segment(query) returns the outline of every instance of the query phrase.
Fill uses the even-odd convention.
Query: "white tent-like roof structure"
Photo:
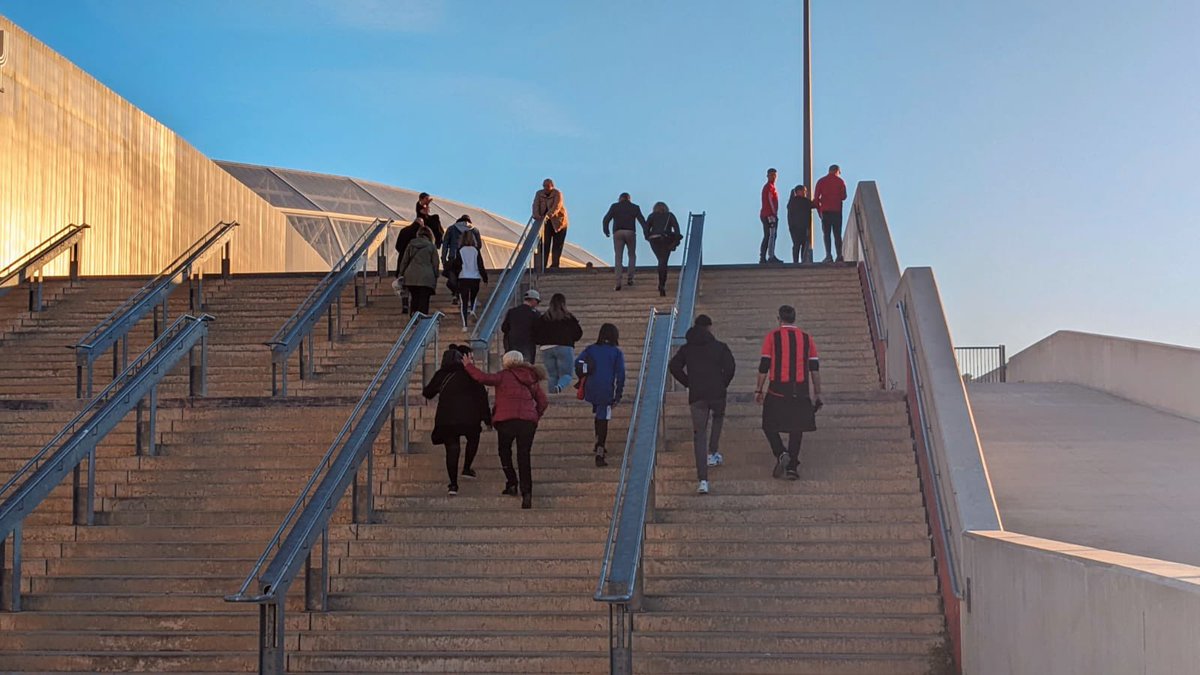
[[[223,161],[217,161],[218,165],[286,215],[289,225],[304,237],[323,259],[333,266],[376,218],[396,220],[397,224],[390,236],[394,238],[396,230],[412,221],[419,192],[355,178]],[[480,208],[435,196],[432,209],[441,215],[443,226],[448,227],[462,215],[467,214],[482,235],[485,264],[494,270],[504,267],[525,226]],[[605,266],[605,262],[579,246],[568,243],[564,249],[562,265],[579,268],[589,262],[597,266]]]

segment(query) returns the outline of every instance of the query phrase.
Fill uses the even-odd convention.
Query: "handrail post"
[[[231,241],[226,241],[223,246],[223,255],[221,261],[221,276],[226,279],[229,279],[231,275]]]
[[[282,596],[274,601],[260,604],[259,655],[259,675],[285,675],[285,657],[286,653],[284,648],[285,612],[286,596]]]
[[[12,564],[11,569],[6,569],[6,544],[8,539],[7,534],[0,542],[0,611],[16,613],[21,611],[21,576],[22,554],[22,531],[23,525],[19,524],[12,530]]]
[[[79,280],[81,268],[81,245],[77,242],[72,245],[69,262],[69,278],[73,281]]]
[[[44,275],[41,269],[34,274],[34,280],[31,282],[29,292],[29,311],[34,313],[43,311],[43,285]]]

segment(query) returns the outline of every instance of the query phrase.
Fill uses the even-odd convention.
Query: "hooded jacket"
[[[532,366],[523,362],[503,369],[496,373],[485,373],[473,365],[465,365],[466,372],[480,384],[496,387],[495,408],[492,415],[493,423],[515,420],[522,420],[537,423],[548,407],[548,399],[541,382],[547,379],[546,370],[540,366]]]
[[[432,288],[436,287],[439,265],[435,244],[431,241],[422,237],[415,237],[405,250],[399,266],[400,274],[403,278],[406,286],[428,287]]]
[[[735,360],[728,346],[714,337],[709,330],[694,325],[686,334],[686,342],[670,361],[669,368],[672,375],[677,381],[689,390],[689,402],[724,400],[735,373]]]
[[[448,436],[480,431],[480,423],[491,425],[491,413],[486,388],[467,373],[460,357],[455,358],[452,353],[458,350],[452,345],[444,354],[441,367],[424,387],[423,394],[426,399],[438,398],[432,441],[440,444]]]
[[[462,237],[467,231],[476,230],[469,221],[459,220],[452,225],[445,234],[443,239],[442,254],[442,259],[443,263],[448,263],[454,260],[456,254],[461,246]]]
[[[549,313],[543,313],[535,323],[533,330],[534,341],[538,345],[568,346],[573,347],[583,337],[583,330],[577,318],[572,314],[568,313],[566,317],[558,320],[551,319]]]
[[[576,373],[581,378],[586,378],[583,383],[584,389],[584,400],[594,405],[611,405],[621,399],[626,379],[624,353],[617,345],[596,343],[587,347],[576,360]]]

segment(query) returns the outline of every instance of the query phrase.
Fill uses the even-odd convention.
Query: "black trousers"
[[[543,257],[543,265],[550,267],[559,267],[567,232],[566,228],[558,231],[554,230],[548,222],[544,225],[542,241]]]
[[[670,256],[672,252],[671,243],[664,237],[651,240],[651,247],[657,259],[658,285],[660,289],[665,289],[668,271],[668,265]]]
[[[789,225],[789,230],[792,242],[792,256],[794,264],[802,261],[802,253],[807,250],[811,249],[812,243],[810,239],[812,232],[810,223],[806,223],[796,226]]]
[[[537,423],[524,420],[505,420],[494,424],[498,437],[498,445],[499,457],[506,479],[507,486],[518,485],[521,496],[532,494],[532,483],[530,457],[533,443],[537,428]],[[512,448],[515,441],[517,452],[517,470],[513,469]]]
[[[411,296],[410,309],[410,314],[421,312],[426,314],[430,314],[430,299],[434,291],[433,288],[421,286],[406,286]]]
[[[473,310],[480,287],[481,279],[464,279],[460,278],[457,282],[457,288],[460,299],[460,310],[463,318],[465,321],[469,313]]]
[[[834,255],[838,258],[842,258],[842,215],[840,210],[836,211],[829,211],[820,213],[825,247],[828,258]],[[836,248],[831,250],[831,234],[832,234]]]
[[[799,455],[801,447],[803,432],[793,432],[789,434],[789,438],[786,448],[783,442],[781,432],[766,431],[765,433],[773,453],[777,460],[785,452],[789,455],[788,469],[793,471],[797,470],[799,462]]]
[[[458,463],[461,449],[460,442],[460,437],[456,435],[452,439],[445,441],[446,466],[450,485],[457,485],[458,473]],[[475,431],[474,433],[465,435],[466,443],[466,452],[463,466],[464,470],[471,468],[480,444],[480,431]]]
[[[778,219],[766,216],[759,216],[763,227],[763,238],[760,247],[760,260],[772,259],[776,258],[775,247],[778,228]]]

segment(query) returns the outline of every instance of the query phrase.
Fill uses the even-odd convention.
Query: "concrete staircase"
[[[721,444],[727,465],[709,470],[711,494],[697,495],[686,397],[668,396],[668,450],[659,457],[657,521],[649,526],[645,568],[648,612],[638,618],[634,646],[637,672],[671,673],[926,674],[944,625],[904,400],[880,389],[862,295],[855,268],[705,269],[697,311],[712,316],[716,335],[729,344],[739,365]],[[775,325],[775,310],[784,303],[796,306],[799,325],[812,334],[821,354],[825,407],[818,415],[819,431],[805,435],[800,482],[771,479],[772,457],[760,427],[761,408],[751,399],[763,335]]]
[[[668,447],[660,456],[657,522],[650,526],[646,560],[648,611],[637,618],[637,672],[925,674],[943,625],[904,401],[880,390],[856,270],[848,268],[706,268],[698,310],[714,317],[716,334],[732,346],[740,367],[723,443],[727,466],[709,471],[714,493],[696,496],[686,392],[668,394]],[[131,423],[115,432],[100,454],[98,526],[71,528],[67,492],[51,499],[26,527],[26,612],[0,615],[0,672],[244,672],[254,670],[257,628],[254,608],[223,603],[260,551],[406,321],[386,281],[371,284],[369,307],[345,311],[346,337],[332,346],[317,340],[317,377],[302,382],[292,373],[288,401],[270,401],[266,340],[300,300],[317,277],[238,277],[209,287],[214,349],[209,400],[164,402],[161,457],[134,457]],[[473,672],[477,673],[608,672],[606,608],[592,601],[630,410],[619,406],[609,435],[610,467],[593,466],[591,408],[565,393],[554,398],[534,444],[534,509],[503,495],[494,433],[486,432],[477,463],[479,480],[460,479],[460,495],[448,498],[442,450],[428,443],[434,407],[415,408],[412,453],[393,456],[382,441],[376,450],[376,523],[351,525],[344,504],[331,529],[331,612],[303,613],[298,582],[288,604],[288,670],[317,673]],[[826,406],[819,418],[821,430],[806,438],[802,480],[792,484],[770,478],[771,459],[751,399],[760,341],[784,301],[793,304],[821,347]],[[70,376],[52,373],[30,384],[20,368],[55,355],[30,346],[63,329],[105,283],[88,280],[0,344],[0,361],[19,363],[0,375],[0,397],[19,399],[0,409],[0,465],[8,472],[52,434],[73,410],[74,376],[72,353],[56,345]],[[636,286],[613,293],[609,269],[548,274],[538,286],[544,298],[563,291],[592,343],[603,320],[618,324],[628,364],[627,398],[633,399],[648,310],[673,303],[674,271],[667,298],[659,298],[651,273],[642,273]],[[433,302],[447,313],[440,345],[464,339],[444,291]]]

